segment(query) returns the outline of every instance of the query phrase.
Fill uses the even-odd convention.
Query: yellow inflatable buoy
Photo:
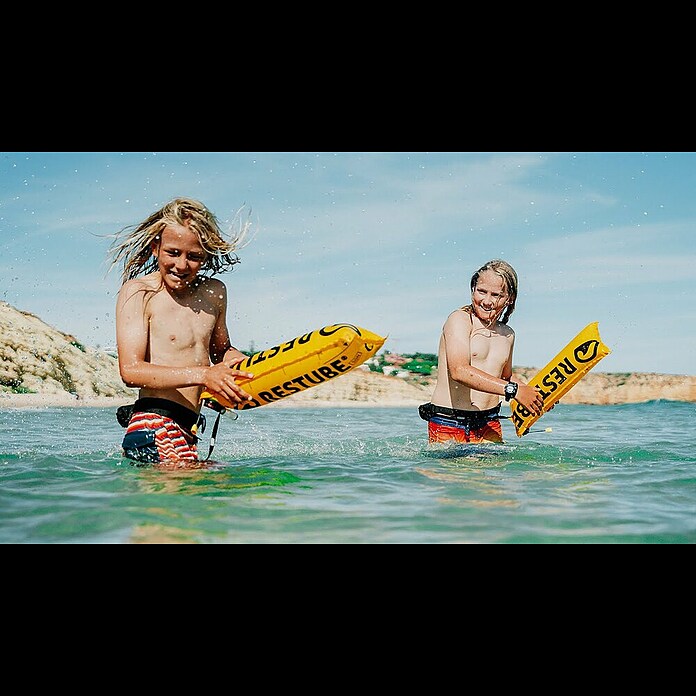
[[[547,412],[586,374],[602,359],[612,351],[601,340],[598,330],[598,322],[593,322],[587,326],[573,339],[540,371],[527,383],[532,386],[539,387],[544,401],[542,415]],[[534,415],[514,399],[509,402],[512,410],[511,418],[519,438],[527,434],[530,428],[541,416]]]
[[[387,339],[361,327],[350,324],[334,324],[310,332],[266,350],[258,351],[238,365],[237,369],[255,374],[252,379],[237,381],[240,385],[254,400],[240,404],[229,402],[224,396],[207,391],[202,392],[200,400],[213,409],[217,404],[227,409],[245,410],[270,404],[344,374],[357,367],[376,354]]]

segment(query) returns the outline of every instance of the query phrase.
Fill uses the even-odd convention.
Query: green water
[[[517,439],[511,424],[504,421],[505,445],[434,450],[426,443],[426,426],[413,408],[292,409],[264,408],[222,418],[212,467],[200,470],[170,471],[134,467],[120,456],[121,430],[111,409],[73,408],[7,410],[0,413],[0,543],[357,543],[361,544],[410,543],[696,543],[696,439],[694,432],[695,404],[660,402],[615,406],[559,405],[536,425],[540,431]],[[208,452],[205,438],[200,451]]]

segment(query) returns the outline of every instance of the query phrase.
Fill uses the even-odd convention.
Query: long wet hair
[[[232,269],[240,260],[236,252],[250,241],[246,239],[251,225],[250,209],[245,217],[243,214],[244,208],[240,208],[235,215],[229,239],[222,230],[216,216],[202,203],[192,198],[174,198],[139,224],[125,227],[115,235],[108,254],[111,260],[109,270],[122,263],[121,284],[133,278],[151,273],[158,268],[157,260],[152,254],[152,244],[160,240],[162,232],[168,225],[177,224],[186,226],[197,234],[201,245],[206,253],[206,258],[201,267],[200,275],[212,276]]]
[[[518,279],[517,274],[513,267],[505,261],[498,259],[490,260],[480,268],[471,276],[470,287],[472,293],[474,292],[479,278],[482,273],[486,271],[492,271],[498,275],[503,281],[504,287],[508,297],[508,302],[501,315],[497,320],[506,325],[514,310],[518,293]],[[468,313],[473,313],[473,305],[469,304],[461,308]]]

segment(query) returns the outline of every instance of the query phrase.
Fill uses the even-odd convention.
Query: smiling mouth
[[[181,276],[175,273],[168,274],[173,286],[178,286],[182,288],[190,286],[190,280],[188,275]]]

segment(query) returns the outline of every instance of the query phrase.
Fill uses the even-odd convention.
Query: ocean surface
[[[696,538],[696,403],[656,402],[611,406],[558,405],[520,439],[509,421],[502,421],[506,444],[485,447],[463,446],[437,448],[427,445],[426,426],[414,408],[262,408],[223,416],[210,468],[191,470],[165,470],[136,467],[119,455],[122,431],[111,408],[53,408],[0,411],[0,544],[108,543],[305,544],[478,544],[603,543],[695,544]],[[199,451],[207,454],[214,412],[208,410],[209,422]]]

